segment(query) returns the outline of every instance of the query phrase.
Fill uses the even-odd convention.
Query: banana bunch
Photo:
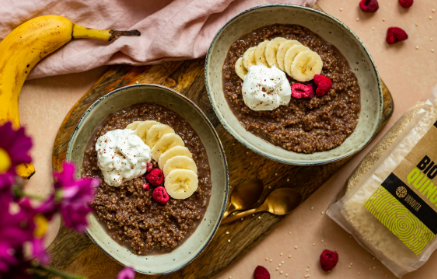
[[[164,185],[168,194],[175,199],[185,199],[191,196],[197,190],[198,186],[197,166],[192,158],[192,154],[185,146],[184,142],[180,136],[176,134],[174,130],[167,125],[151,120],[145,121],[136,121],[128,125],[127,128],[135,131],[138,136],[151,148],[151,153],[152,157],[163,171],[165,179]]]
[[[283,71],[296,80],[301,82],[305,82],[313,79],[315,74],[320,74],[323,67],[323,63],[319,55],[315,52],[304,46],[299,42],[295,40],[288,40],[281,37],[277,37],[270,41],[267,40],[254,47],[249,48],[236,62],[235,67],[236,74],[243,80],[251,66],[258,65],[263,65],[267,67],[276,67]]]
[[[12,122],[15,128],[20,127],[18,104],[20,92],[25,80],[30,72],[37,63],[45,57],[73,39],[95,39],[109,41],[113,40],[121,36],[139,36],[140,34],[137,30],[129,31],[101,30],[93,29],[75,24],[65,17],[54,15],[47,15],[32,19],[20,25],[5,37],[0,44],[0,125],[8,121]],[[29,178],[34,174],[35,170],[33,164],[24,164],[17,167],[17,173],[24,178]]]

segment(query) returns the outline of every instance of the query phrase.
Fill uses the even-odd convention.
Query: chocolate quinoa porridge
[[[153,252],[169,252],[188,237],[197,227],[204,215],[211,195],[212,185],[209,164],[206,151],[199,137],[187,121],[173,111],[152,103],[144,103],[123,109],[110,115],[99,125],[91,139],[85,152],[82,169],[82,177],[99,177],[103,182],[98,188],[92,206],[99,221],[106,225],[108,234],[119,243],[129,247],[133,253],[143,255]],[[152,199],[152,188],[148,191],[143,189],[144,177],[139,177],[123,183],[120,187],[114,187],[107,185],[104,181],[102,173],[98,166],[95,144],[98,138],[110,130],[123,129],[134,121],[143,121],[146,120],[154,120],[172,127],[175,131],[184,141],[185,145],[191,152],[198,169],[198,188],[192,196],[183,200],[171,199],[164,205],[159,203]]]
[[[357,79],[346,60],[337,48],[328,43],[308,29],[297,25],[284,25],[276,24],[257,29],[243,36],[232,44],[228,52],[223,67],[223,90],[228,103],[233,112],[245,129],[275,145],[291,151],[303,153],[311,153],[329,150],[341,145],[354,130],[358,122],[360,109],[360,90]],[[311,99],[296,99],[292,97],[288,105],[279,107],[271,111],[253,111],[244,103],[242,93],[242,81],[235,72],[235,64],[238,58],[242,57],[245,51],[249,48],[257,45],[265,40],[270,40],[277,37],[296,40],[319,54],[323,62],[323,68],[321,74],[330,78],[333,84],[328,93],[321,97],[315,96]],[[303,84],[310,84],[316,88],[313,80]],[[296,81],[287,76],[292,84]]]

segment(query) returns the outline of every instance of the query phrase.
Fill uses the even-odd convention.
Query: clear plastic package
[[[326,214],[352,235],[355,239],[398,277],[417,269],[425,263],[437,247],[437,179],[437,121],[437,105],[436,101],[437,85],[430,99],[419,103],[404,114],[363,160],[348,180],[344,195],[328,209]]]

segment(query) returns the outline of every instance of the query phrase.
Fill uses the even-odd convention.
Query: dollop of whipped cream
[[[98,165],[102,172],[104,177],[104,180],[108,185],[118,187],[125,181],[135,178],[144,174],[147,169],[147,164],[151,159],[151,151],[149,146],[145,144],[139,136],[133,130],[125,129],[119,129],[110,131],[99,137],[96,143],[95,148],[97,152]]]
[[[251,109],[257,111],[268,111],[273,110],[282,105],[286,105],[290,102],[291,96],[291,88],[284,72],[275,67],[269,68],[263,65],[257,65],[249,68],[248,72],[244,78],[242,89],[243,99],[246,105]]]

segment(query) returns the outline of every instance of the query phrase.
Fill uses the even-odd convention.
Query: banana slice
[[[180,136],[174,133],[167,133],[169,134],[164,134],[156,143],[151,150],[152,159],[156,161],[158,161],[162,153],[175,146],[184,146],[184,142]]]
[[[287,50],[287,51],[284,58],[284,71],[290,76],[292,76],[290,70],[290,68],[296,56],[301,52],[311,50],[305,46],[301,45],[296,45],[291,47]]]
[[[244,66],[243,63],[243,59],[241,56],[236,62],[235,67],[235,71],[238,76],[242,79],[244,80],[244,78],[248,71],[247,70]]]
[[[167,192],[172,198],[177,199],[185,199],[189,197],[197,190],[198,186],[198,177],[192,170],[180,169],[176,169],[171,171],[165,179],[164,185]]]
[[[144,121],[135,121],[133,122],[126,126],[128,127],[125,128],[132,130],[136,130],[137,126]]]
[[[276,56],[277,58],[277,52],[280,44],[288,40],[285,40],[287,39],[281,37],[277,37],[267,43],[265,51],[265,58],[267,62],[267,64],[271,67],[276,66],[274,67],[278,67],[277,61]]]
[[[146,142],[146,138],[148,130],[154,125],[160,124],[159,122],[151,120],[147,120],[145,121],[135,121],[127,126],[127,129],[135,130],[137,135],[144,141],[142,142]]]
[[[265,51],[266,47],[269,42],[270,41],[266,40],[258,45],[255,50],[255,54],[254,52],[256,63],[258,65],[263,65],[269,67],[269,66],[265,57]]]
[[[321,73],[323,67],[323,63],[320,56],[315,52],[310,50],[301,52],[295,57],[293,62],[290,68],[291,77],[298,81],[305,82],[314,79],[314,75]]]
[[[175,156],[166,161],[163,170],[164,177],[168,177],[166,176],[172,171],[176,169],[185,169],[190,170],[197,174],[197,167],[193,159],[190,158],[186,156]]]
[[[181,146],[176,146],[169,149],[163,153],[161,155],[158,162],[160,168],[162,169],[165,165],[168,160],[176,156],[186,156],[190,158],[192,158],[192,155],[188,148]]]
[[[156,143],[163,135],[171,133],[175,133],[173,129],[167,125],[163,124],[158,124],[151,126],[146,135],[146,139],[145,143],[151,148],[153,148]]]
[[[249,70],[250,67],[256,65],[256,61],[255,59],[254,52],[256,48],[257,47],[250,47],[252,48],[247,49],[245,53],[243,55],[243,64],[246,69]]]
[[[279,45],[278,50],[276,56],[278,68],[283,71],[285,71],[284,66],[285,55],[288,49],[295,45],[302,45],[301,43],[296,40],[287,40]]]

